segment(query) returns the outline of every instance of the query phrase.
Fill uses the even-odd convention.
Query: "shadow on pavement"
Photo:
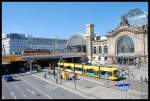
[[[15,79],[11,82],[22,81],[19,79]]]

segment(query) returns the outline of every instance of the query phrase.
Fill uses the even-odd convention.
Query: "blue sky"
[[[148,3],[146,2],[3,2],[2,5],[2,32],[5,33],[9,33],[14,32],[18,33],[31,34],[32,36],[45,37],[53,38],[55,37],[60,38],[67,39],[73,35],[75,33],[85,33],[85,25],[91,23],[95,25],[95,33],[98,35],[105,35],[110,31],[117,27],[120,21],[120,16],[125,13],[126,13],[130,10],[137,8],[139,8],[147,12],[148,12]]]

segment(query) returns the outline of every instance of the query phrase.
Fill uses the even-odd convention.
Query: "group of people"
[[[52,75],[55,77],[56,81],[56,83],[58,83],[58,79],[62,79],[62,77],[59,72],[57,73],[56,74],[55,70],[53,70],[53,73],[49,71],[47,72],[49,73],[45,72],[44,74],[44,78],[47,79],[47,74],[49,74],[49,76]],[[49,79],[50,79],[50,78],[49,77]]]
[[[56,81],[57,84],[58,82],[59,77],[61,80],[62,78],[62,77],[59,71],[58,73],[56,70],[56,66],[54,64],[52,65],[51,66],[51,67],[49,71],[47,72],[49,73],[45,72],[44,74],[44,78],[47,79],[47,73],[48,75],[48,76],[53,75],[55,77]],[[50,80],[50,77],[49,78]]]

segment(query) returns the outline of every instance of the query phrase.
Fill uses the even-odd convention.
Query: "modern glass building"
[[[66,44],[67,40],[63,39],[55,39],[43,38],[27,37],[26,38],[25,34],[11,33],[9,35],[8,33],[6,37],[2,39],[2,54],[5,55],[17,55],[22,54],[20,53],[24,50],[31,49],[46,49],[50,51],[54,51],[56,50],[60,51],[64,49],[65,49]]]

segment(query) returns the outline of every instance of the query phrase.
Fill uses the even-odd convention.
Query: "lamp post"
[[[141,87],[141,98],[142,96],[142,75],[141,78],[141,83],[140,81]]]
[[[32,49],[32,36],[29,36],[28,39],[28,44],[29,46],[28,45],[29,49]],[[32,72],[32,63],[31,54],[28,59],[30,70],[30,75]]]
[[[126,88],[126,99],[127,99],[127,88]],[[128,86],[127,86],[128,87]]]
[[[32,61],[31,60],[29,61],[30,67],[30,75],[32,72]]]
[[[99,67],[99,79],[100,77],[100,65]]]
[[[75,72],[75,64],[73,62],[73,56],[72,58],[72,62],[74,65],[74,79],[75,89],[76,91],[76,83]]]
[[[106,79],[107,85],[106,83],[108,89],[108,73],[106,71]]]
[[[75,89],[76,91],[76,82],[75,71],[75,63],[74,66],[74,77]]]

